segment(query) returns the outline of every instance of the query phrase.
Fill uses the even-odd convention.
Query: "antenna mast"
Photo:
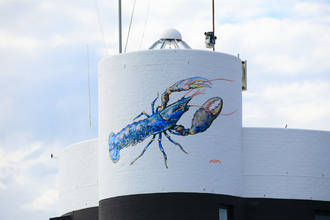
[[[52,140],[52,122],[51,124],[51,158],[53,158],[53,153]]]
[[[213,32],[215,36],[215,30],[214,17],[214,0],[212,0],[212,13],[213,27]],[[215,44],[213,47],[213,51],[215,51]]]
[[[214,19],[215,15],[214,17],[215,12],[214,7],[214,0],[212,0],[212,22],[213,30],[209,32],[205,32],[204,34],[205,36],[205,40],[206,48],[213,48],[213,51],[215,51],[215,45],[217,37],[215,35],[215,24],[214,20],[216,19]]]
[[[119,12],[118,10],[119,18],[119,53],[122,53],[122,31],[121,16],[121,0],[118,0],[118,8]]]
[[[90,82],[89,67],[89,53],[88,44],[87,47],[87,52],[88,68],[88,84],[89,100],[89,111],[90,127],[90,137],[92,140],[92,134],[91,119],[91,105],[90,90]]]

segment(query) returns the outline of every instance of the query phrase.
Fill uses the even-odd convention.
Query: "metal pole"
[[[121,0],[118,0],[118,4],[119,16],[119,53],[122,53],[122,31],[121,16]]]
[[[214,0],[212,0],[212,14],[213,28],[213,33],[215,37],[215,31],[214,16]],[[215,51],[215,44],[213,47],[213,51]]]
[[[89,112],[90,128],[90,137],[92,140],[92,133],[91,118],[91,104],[90,89],[90,82],[89,67],[89,53],[88,44],[87,47],[87,52],[88,68],[88,85],[89,101]]]

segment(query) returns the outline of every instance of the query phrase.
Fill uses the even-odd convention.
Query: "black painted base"
[[[118,220],[139,219],[143,220],[150,219],[165,220],[180,219],[199,219],[208,220],[219,219],[219,204],[227,205],[229,208],[229,214],[237,219],[243,219],[244,210],[243,199],[241,198],[230,196],[224,196],[211,194],[189,193],[162,193],[158,194],[149,194],[125,196],[102,200],[99,204],[99,220]]]
[[[330,213],[330,202],[328,201],[299,200],[285,199],[281,199],[245,198],[244,200],[245,220],[265,220],[263,219],[271,220],[293,220],[297,219],[302,220],[315,220],[315,214],[320,213]]]
[[[236,197],[232,196],[212,194],[194,193],[159,193],[155,194],[147,194],[124,196],[102,200],[99,203],[99,207],[78,210],[67,214],[73,220],[138,220],[151,220],[155,219],[160,220],[173,220],[177,219],[202,220],[219,220],[219,208],[227,208],[228,214],[228,220],[290,220],[294,219],[305,220],[314,220],[316,214],[320,213],[330,216],[330,201],[299,200],[285,199],[247,198]]]
[[[124,220],[139,219],[143,220],[148,219],[166,220],[173,219],[219,220],[219,208],[228,208],[228,220],[291,220],[295,219],[304,220],[315,220],[315,213],[323,212],[330,213],[330,201],[297,200],[287,199],[246,198],[223,195],[196,193],[160,193],[158,194],[148,194],[125,196],[107,199],[100,201],[99,206],[99,220]]]
[[[98,213],[99,215],[99,207],[91,207],[93,208],[88,208],[74,211],[69,213],[67,213],[60,217],[54,218],[50,218],[50,220],[98,220],[99,218]]]

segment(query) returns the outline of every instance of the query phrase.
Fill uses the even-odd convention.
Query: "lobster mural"
[[[152,139],[146,146],[138,157],[130,163],[132,164],[142,156],[150,145],[155,139],[156,135],[158,135],[158,141],[160,150],[164,156],[165,166],[167,169],[167,157],[161,143],[163,133],[167,137],[169,141],[178,146],[184,153],[188,154],[180,144],[171,139],[167,132],[176,135],[184,136],[197,134],[206,131],[221,112],[223,104],[223,100],[219,97],[213,97],[208,100],[196,111],[192,120],[192,127],[187,129],[180,125],[176,125],[182,115],[190,109],[188,108],[194,105],[188,105],[188,104],[192,98],[200,94],[202,94],[205,89],[201,91],[200,88],[211,88],[211,80],[200,77],[193,77],[179,81],[167,89],[161,96],[161,105],[154,108],[155,103],[158,98],[159,94],[151,104],[152,115],[149,115],[144,111],[136,117],[132,121],[144,115],[146,118],[128,125],[118,133],[110,133],[108,142],[109,146],[110,159],[115,163],[119,162],[120,156],[119,151],[125,147],[132,145],[133,146],[141,142],[148,137],[152,135]],[[181,99],[167,106],[169,99],[169,95],[173,92],[179,92],[181,91],[188,91]],[[190,97],[185,97],[191,90],[196,90]],[[219,79],[215,80],[221,80],[231,81],[233,80]],[[215,107],[211,109],[212,104]]]

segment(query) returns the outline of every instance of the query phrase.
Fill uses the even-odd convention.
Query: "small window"
[[[317,214],[316,216],[315,214],[315,220],[330,220],[330,216],[322,215]]]
[[[330,212],[317,211],[315,214],[315,220],[330,220]]]
[[[219,209],[219,220],[228,220],[228,207],[224,206],[221,206]]]

